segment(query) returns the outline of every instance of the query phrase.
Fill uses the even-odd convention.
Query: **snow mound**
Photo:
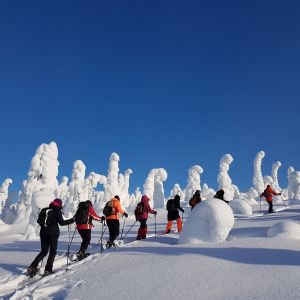
[[[221,200],[217,199],[212,199],[200,203],[192,210],[187,220],[184,225],[183,230],[179,238],[178,243],[183,244],[192,244],[210,242],[221,243],[225,241],[228,235],[234,224],[234,216],[232,210],[228,204]]]
[[[282,222],[274,224],[268,231],[267,234],[268,237],[277,237],[293,239],[300,239],[300,226],[298,223],[290,221],[284,221]]]
[[[230,206],[234,214],[239,214],[248,216],[253,214],[252,209],[252,208],[250,204],[246,201],[244,200],[236,199],[234,200],[229,202],[229,206]]]

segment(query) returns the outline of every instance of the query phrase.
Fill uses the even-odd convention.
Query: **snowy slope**
[[[221,244],[212,243],[188,245],[177,244],[178,235],[174,233],[168,236],[151,237],[144,241],[140,242],[133,241],[138,227],[134,227],[126,240],[127,245],[121,248],[113,249],[100,254],[99,249],[95,244],[98,242],[100,225],[96,225],[92,240],[91,253],[95,253],[85,260],[71,266],[69,271],[64,270],[66,262],[65,252],[67,247],[68,237],[66,230],[61,233],[58,253],[54,268],[56,273],[42,279],[33,279],[25,286],[19,286],[26,276],[22,274],[39,250],[39,241],[19,241],[15,229],[12,235],[7,232],[0,232],[0,295],[5,299],[142,299],[279,299],[298,299],[300,294],[299,280],[300,270],[300,241],[295,239],[273,238],[267,237],[268,228],[279,222],[288,221],[300,222],[300,207],[295,206],[287,210],[270,215],[266,215],[254,218],[247,217],[236,218],[234,227],[225,242]],[[159,234],[163,232],[166,217],[164,210],[159,210],[159,214],[157,226]],[[154,218],[149,218],[149,233],[154,234]],[[80,240],[77,236],[71,250],[75,253],[79,247]],[[134,220],[130,217],[126,224],[125,233]]]

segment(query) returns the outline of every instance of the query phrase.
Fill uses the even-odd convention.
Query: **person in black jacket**
[[[181,196],[177,195],[172,199],[168,200],[167,205],[168,217],[167,215],[168,221],[166,228],[165,233],[170,233],[172,226],[173,221],[175,221],[176,219],[177,224],[177,228],[178,232],[181,232],[182,230],[182,222],[181,218],[179,214],[179,210],[183,213],[184,213],[184,209],[180,206],[180,197]]]
[[[50,251],[46,265],[44,274],[47,275],[53,272],[52,270],[55,257],[57,249],[57,245],[60,232],[58,224],[62,226],[71,224],[75,221],[73,218],[66,220],[63,219],[61,210],[62,208],[62,202],[60,199],[56,199],[50,203],[49,208],[47,211],[45,221],[41,226],[40,233],[41,247],[41,251],[34,260],[31,264],[27,270],[27,274],[31,277],[35,276],[38,271],[38,265],[43,258],[47,255],[49,247]]]

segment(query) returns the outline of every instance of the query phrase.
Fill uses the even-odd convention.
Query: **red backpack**
[[[140,220],[139,219],[144,212],[145,212],[144,209],[144,204],[143,202],[139,202],[136,207],[134,212],[136,219],[136,220]]]

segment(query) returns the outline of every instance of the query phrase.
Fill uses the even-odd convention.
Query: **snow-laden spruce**
[[[275,237],[291,239],[300,239],[300,226],[298,223],[291,221],[285,221],[274,224],[268,231],[267,234],[268,237]]]
[[[224,200],[230,201],[234,199],[235,194],[235,190],[232,184],[232,181],[228,173],[230,165],[233,161],[233,157],[229,154],[224,154],[220,161],[219,170],[219,172],[217,178],[218,184],[219,184],[218,188],[224,190]]]
[[[203,172],[203,168],[202,167],[198,165],[193,165],[195,166],[190,167],[188,171],[188,177],[187,184],[184,190],[185,195],[185,199],[183,200],[188,203],[191,198],[196,190],[200,190],[201,192],[201,180],[200,176]]]
[[[258,192],[258,194],[262,193],[265,188],[262,174],[261,167],[262,161],[265,156],[265,152],[263,151],[261,151],[257,153],[257,154],[254,161],[254,170],[253,181],[253,185],[254,189]]]
[[[194,207],[185,223],[181,234],[179,238],[178,243],[183,244],[206,243],[206,242],[221,243],[225,241],[230,231],[233,227],[234,223],[234,216],[232,210],[228,204],[221,200],[217,199],[213,199],[201,202]]]

